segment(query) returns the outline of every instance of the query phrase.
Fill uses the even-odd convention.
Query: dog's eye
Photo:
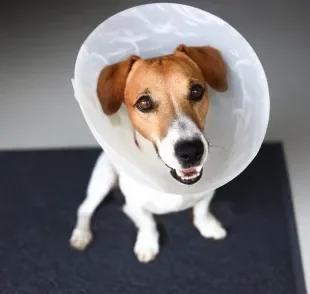
[[[192,86],[191,85],[190,92],[190,96],[191,100],[195,101],[196,102],[200,101],[203,97],[204,95],[204,91],[203,87],[197,84],[196,84]]]
[[[142,112],[148,112],[154,109],[154,104],[150,96],[143,96],[137,101],[136,105],[137,109]]]

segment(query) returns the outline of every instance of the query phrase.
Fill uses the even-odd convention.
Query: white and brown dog
[[[184,184],[194,184],[201,178],[203,165],[207,158],[209,148],[207,139],[203,136],[203,130],[208,109],[208,93],[207,84],[217,91],[223,92],[227,90],[227,76],[226,67],[219,51],[212,47],[190,47],[181,44],[172,54],[155,58],[144,60],[136,56],[130,56],[127,60],[105,67],[100,74],[97,87],[97,93],[105,115],[111,115],[117,112],[123,102],[127,106],[129,117],[136,131],[153,144],[156,152],[176,180]],[[159,251],[159,236],[153,214],[161,214],[193,208],[194,224],[204,238],[222,239],[226,236],[226,232],[222,226],[210,212],[209,207],[214,191],[202,196],[188,196],[155,192],[147,187],[139,185],[125,175],[117,173],[117,168],[102,152],[95,166],[89,184],[86,198],[79,208],[77,215],[77,222],[72,234],[70,242],[73,247],[80,250],[85,249],[92,241],[91,218],[96,208],[107,195],[117,182],[126,200],[123,210],[135,224],[138,230],[134,251],[140,262],[149,262],[155,258]]]

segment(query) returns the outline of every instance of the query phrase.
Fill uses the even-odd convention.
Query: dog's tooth
[[[185,176],[184,175],[181,171],[176,170],[177,175],[181,177]]]

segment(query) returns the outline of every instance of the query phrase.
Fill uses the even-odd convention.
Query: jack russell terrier
[[[207,139],[203,136],[203,130],[208,109],[208,91],[207,84],[216,91],[223,92],[227,90],[227,73],[226,66],[218,50],[210,46],[196,47],[189,47],[185,45],[179,45],[172,54],[144,60],[136,56],[130,56],[127,60],[107,66],[101,71],[97,85],[97,93],[103,112],[107,115],[112,115],[118,111],[122,103],[126,105],[131,122],[136,131],[153,144],[154,150],[170,171],[175,180],[190,186],[200,180],[203,170],[203,165],[207,158],[209,147]],[[193,208],[193,223],[203,237],[217,239],[225,238],[226,232],[219,221],[209,212],[209,204],[215,191],[208,192],[203,196],[188,196],[158,192],[138,184],[125,175],[117,173],[117,169],[103,152],[98,159],[91,176],[87,192],[87,196],[79,208],[77,214],[77,222],[72,234],[70,241],[71,246],[79,250],[83,250],[92,242],[91,219],[96,209],[117,182],[126,200],[123,210],[127,216],[131,219],[137,228],[137,237],[134,247],[134,251],[139,261],[145,263],[152,261],[159,252],[159,235],[153,214],[164,214]]]

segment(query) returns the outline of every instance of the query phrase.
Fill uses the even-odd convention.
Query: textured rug
[[[95,149],[15,152],[0,152],[0,294],[63,294],[67,293],[108,294],[120,293],[133,294],[141,293],[152,294],[166,293],[217,294],[256,294],[269,293],[282,294],[305,293],[303,276],[300,264],[299,248],[292,209],[290,191],[283,152],[280,144],[264,145],[253,162],[241,175],[218,191],[211,207],[230,233],[225,241],[211,241],[203,239],[191,224],[188,212],[177,213],[158,218],[162,234],[162,249],[157,259],[152,263],[147,265],[139,264],[132,251],[135,237],[135,227],[120,210],[123,200],[119,191],[111,192],[111,197],[98,209],[93,221],[95,237],[93,245],[83,254],[70,248],[68,241],[76,219],[76,209],[83,199],[91,170],[100,151]]]

